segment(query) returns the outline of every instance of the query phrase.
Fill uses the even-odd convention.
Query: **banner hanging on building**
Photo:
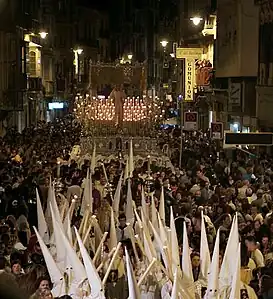
[[[185,96],[184,101],[186,102],[190,102],[194,101],[194,94],[195,76],[195,60],[191,58],[189,59],[185,59]]]
[[[190,102],[194,101],[194,89],[196,85],[196,73],[195,68],[196,68],[195,64],[196,60],[201,60],[202,58],[203,52],[203,48],[176,48],[176,58],[179,59],[184,59],[185,61],[184,78],[185,86],[185,90],[184,95],[185,93],[184,101],[186,102]]]

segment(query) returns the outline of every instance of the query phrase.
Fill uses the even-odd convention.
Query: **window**
[[[49,81],[50,80],[49,65],[49,59],[46,55],[43,59],[43,76],[45,81]]]
[[[36,55],[35,51],[30,51],[29,54],[29,72],[30,76],[35,77],[36,77]]]

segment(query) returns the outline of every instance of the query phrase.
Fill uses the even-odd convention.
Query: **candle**
[[[57,161],[57,178],[60,178],[60,161]]]
[[[102,166],[104,174],[106,181],[107,185],[108,184],[108,180],[106,170],[103,162],[102,165]]]

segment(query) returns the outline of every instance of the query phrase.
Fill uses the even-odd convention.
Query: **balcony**
[[[52,81],[44,81],[44,87],[45,95],[48,96],[52,96],[54,92],[54,82]]]
[[[42,91],[42,79],[39,77],[29,77],[28,80],[28,91],[33,92],[37,92]]]
[[[65,92],[66,87],[66,83],[65,79],[56,79],[56,84],[58,93],[59,92]]]
[[[202,30],[202,34],[205,36],[209,36],[213,35],[215,39],[216,37],[216,32],[217,28],[216,19],[216,15],[210,15],[206,21],[204,25],[204,29]]]

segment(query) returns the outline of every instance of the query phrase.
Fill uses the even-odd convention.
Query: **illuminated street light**
[[[45,39],[47,37],[48,33],[44,31],[43,31],[39,33],[40,37],[43,39]]]
[[[128,54],[128,59],[131,60],[132,60],[133,56],[132,54]]]
[[[73,51],[79,55],[81,55],[83,53],[83,49],[79,48]]]
[[[173,58],[175,58],[175,54],[174,53],[170,53],[170,56]]]
[[[196,27],[197,26],[201,23],[201,22],[203,19],[204,18],[198,17],[194,17],[190,18],[190,19]]]
[[[79,48],[78,48],[74,50],[73,49],[74,55],[74,60],[75,70],[75,74],[78,75],[78,82],[81,82],[81,69],[79,68],[81,68],[80,64],[81,66],[80,60],[80,56],[83,52],[83,49]]]
[[[168,41],[167,40],[163,40],[160,42],[163,48],[166,48],[167,44],[168,46]]]

